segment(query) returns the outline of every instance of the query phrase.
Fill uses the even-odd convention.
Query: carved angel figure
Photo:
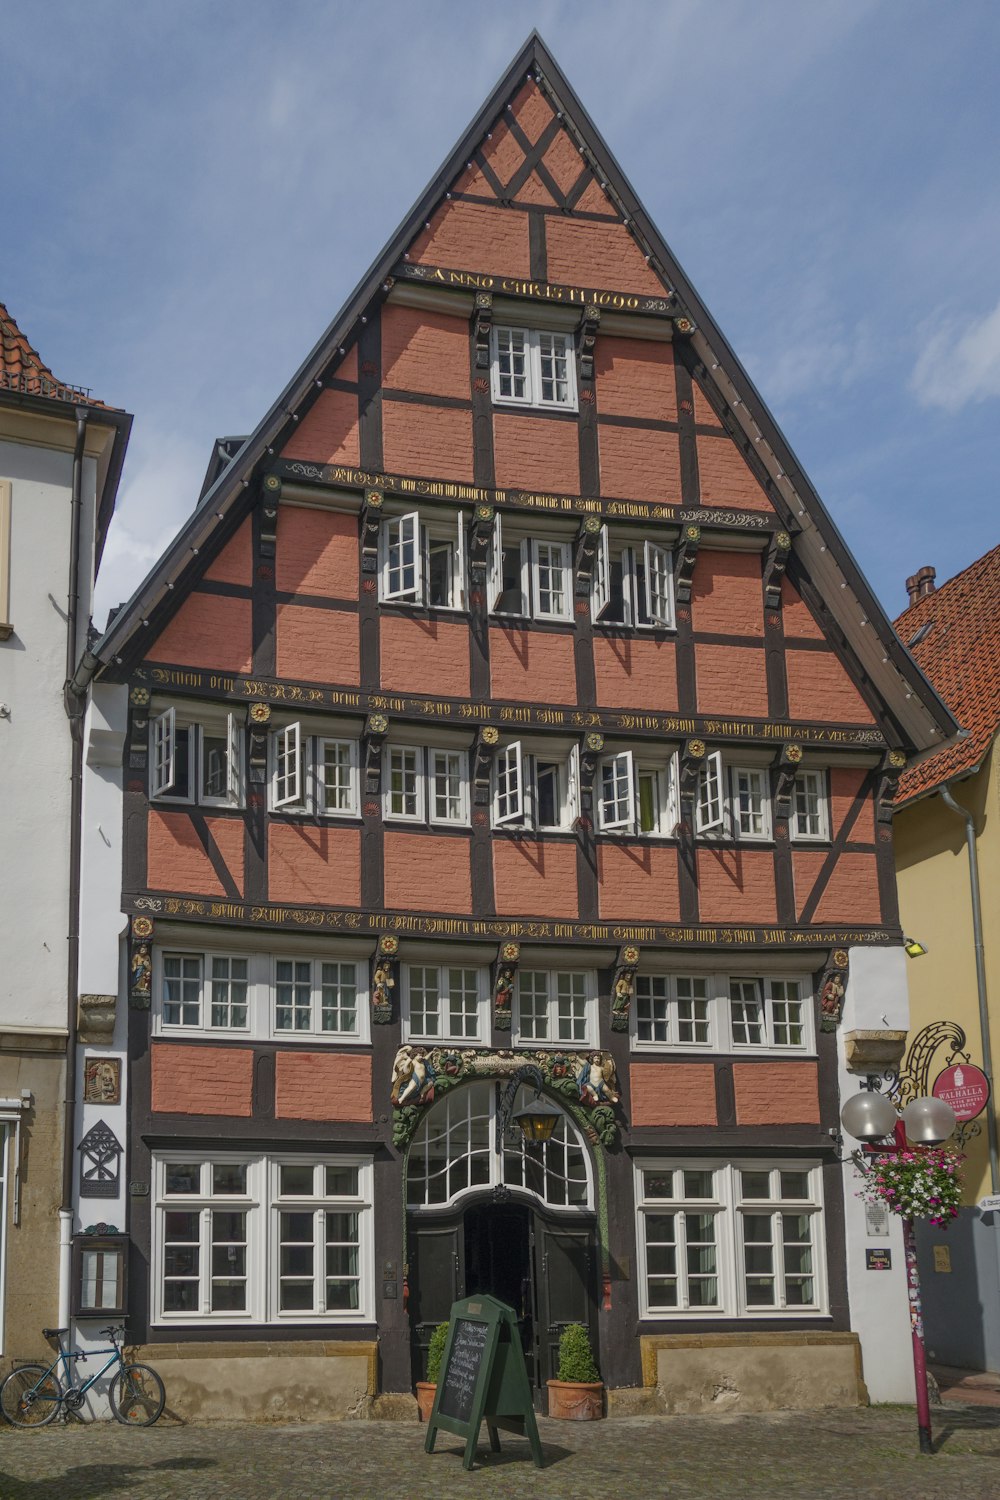
[[[391,1085],[391,1101],[395,1107],[432,1101],[434,1072],[424,1049],[401,1048],[397,1055],[394,1066]]]
[[[581,1101],[591,1106],[601,1103],[617,1104],[620,1096],[614,1088],[615,1069],[613,1061],[599,1052],[593,1052],[585,1059],[577,1076],[577,1080]]]

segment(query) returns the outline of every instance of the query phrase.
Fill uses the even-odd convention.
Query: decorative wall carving
[[[840,1022],[849,974],[849,956],[846,950],[838,949],[831,953],[829,962],[823,973],[820,986],[820,1023],[822,1031],[835,1031]]]
[[[79,1039],[86,1044],[110,1045],[114,1029],[117,999],[117,995],[89,994],[81,994],[78,998],[77,1027]]]
[[[152,963],[151,956],[153,923],[150,918],[141,915],[132,917],[129,938],[129,997],[131,1009],[149,1009],[151,996]]]
[[[123,1149],[114,1133],[104,1121],[100,1119],[79,1143],[78,1150],[81,1154],[79,1192],[80,1197],[117,1197],[119,1191],[120,1161]]]
[[[501,944],[494,970],[493,999],[493,1023],[497,1030],[510,1031],[512,1022],[512,1001],[520,955],[520,945],[514,941]]]
[[[508,1078],[527,1062],[538,1067],[549,1090],[564,1101],[567,1109],[582,1124],[592,1142],[608,1146],[618,1138],[618,1126],[613,1109],[620,1101],[614,1060],[609,1052],[594,1050],[583,1052],[494,1050],[481,1048],[468,1049],[407,1044],[398,1048],[393,1067],[390,1096],[393,1107],[393,1140],[396,1145],[407,1145],[417,1127],[423,1110],[449,1089],[477,1078]]]
[[[399,946],[399,939],[393,934],[383,934],[379,939],[372,962],[371,1005],[373,1024],[390,1024],[393,1017],[392,992],[396,984],[396,974]]]
[[[83,1103],[116,1104],[121,1103],[121,1060],[117,1057],[87,1057],[84,1062]]]
[[[635,945],[627,945],[620,948],[617,959],[612,991],[611,1022],[611,1030],[623,1032],[628,1031],[631,1007],[634,996],[635,979],[640,956],[640,949]]]

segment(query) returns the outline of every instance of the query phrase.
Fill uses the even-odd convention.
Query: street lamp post
[[[841,1123],[849,1135],[861,1142],[861,1147],[851,1154],[860,1172],[867,1173],[866,1154],[889,1155],[907,1150],[908,1141],[916,1148],[939,1145],[949,1138],[956,1126],[955,1112],[944,1101],[929,1097],[914,1099],[899,1116],[889,1097],[869,1089],[847,1100],[841,1112]],[[920,1452],[930,1455],[933,1451],[920,1287],[913,1218],[901,1215],[906,1269]]]

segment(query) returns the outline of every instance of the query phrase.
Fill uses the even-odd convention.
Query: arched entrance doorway
[[[453,1301],[480,1292],[490,1292],[516,1309],[529,1375],[539,1396],[557,1371],[559,1334],[568,1322],[582,1322],[596,1342],[596,1284],[597,1256],[593,1165],[583,1135],[564,1111],[548,1143],[531,1146],[516,1125],[507,1131],[497,1151],[497,1108],[504,1082],[478,1081],[453,1089],[431,1107],[414,1136],[407,1159],[408,1259],[413,1379],[424,1379],[428,1343],[435,1324],[448,1318]],[[532,1086],[519,1090],[514,1112],[534,1096]]]

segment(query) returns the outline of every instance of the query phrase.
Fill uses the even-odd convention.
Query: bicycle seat
[[[47,1339],[60,1336],[69,1332],[69,1327],[65,1328],[43,1328],[42,1333],[43,1337]]]

